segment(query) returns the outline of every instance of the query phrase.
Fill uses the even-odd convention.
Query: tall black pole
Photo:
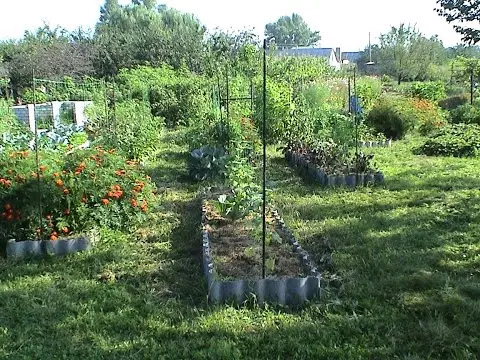
[[[267,41],[268,40],[264,39],[263,50],[264,50],[263,59],[263,174],[262,189],[263,193],[262,216],[262,277],[265,278],[266,258],[266,120],[267,122],[266,113],[266,106],[267,76],[266,52],[267,50]]]
[[[229,123],[230,112],[229,105],[230,98],[229,93],[229,72],[228,63],[226,66],[226,103],[227,123]]]
[[[474,95],[474,69],[472,66],[470,76],[470,104],[473,105]]]
[[[354,109],[355,133],[355,145],[356,153],[355,151],[356,165],[356,183],[358,184],[359,177],[358,172],[358,118],[357,114],[358,108],[357,89],[356,84],[356,66],[354,66],[353,73],[353,85],[354,99],[353,103]]]
[[[41,189],[40,170],[39,147],[38,130],[38,126],[36,118],[36,86],[35,71],[33,68],[32,72],[33,88],[33,119],[34,123],[35,145],[36,167],[37,182],[38,200],[38,205],[39,227],[40,231],[38,235],[41,240],[43,223],[42,212],[43,214],[42,205],[42,194]]]

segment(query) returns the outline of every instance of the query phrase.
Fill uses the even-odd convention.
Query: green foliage
[[[407,132],[413,128],[415,124],[415,120],[408,111],[405,111],[405,102],[397,97],[391,97],[383,96],[373,108],[367,116],[366,123],[374,129],[378,133],[383,133],[387,138],[394,139],[400,139],[404,137]]]
[[[427,140],[423,146],[416,150],[419,153],[431,156],[443,156],[466,157],[476,157],[480,155],[480,126],[473,124],[456,124],[442,128]]]
[[[217,179],[224,176],[225,174],[228,157],[223,148],[204,146],[198,149],[194,149],[190,154],[188,161],[188,169],[190,177],[197,181],[203,181],[209,179]]]
[[[20,126],[17,119],[16,119],[11,107],[11,104],[3,99],[0,99],[0,136],[5,133],[11,133],[15,132],[19,130]],[[1,137],[0,140],[1,142]]]
[[[288,46],[296,45],[301,46],[307,46],[316,44],[320,39],[320,35],[318,31],[312,31],[300,15],[293,13],[292,16],[282,16],[274,23],[270,23],[265,26],[265,34],[268,41],[274,39],[276,43],[279,47],[285,44]]]
[[[451,122],[455,124],[463,123],[468,124],[475,124],[480,125],[480,104],[476,103],[473,105],[467,104],[461,105],[457,107],[450,111]]]
[[[372,108],[377,100],[380,96],[382,91],[382,85],[381,81],[377,78],[373,77],[362,77],[357,80],[357,94],[360,100],[363,111],[367,114]]]
[[[205,32],[205,28],[193,15],[181,12],[175,9],[164,6],[145,6],[137,1],[127,5],[122,6],[117,3],[113,4],[106,4],[99,22],[96,27],[95,34],[95,40],[100,49],[95,58],[95,63],[98,73],[108,76],[116,75],[122,68],[129,68],[139,65],[151,65],[155,67],[167,64],[175,68],[179,68],[185,65],[191,70],[200,71],[203,63],[203,40]]]
[[[459,94],[461,95],[454,95],[439,101],[438,104],[442,109],[447,110],[453,110],[459,107],[459,106],[467,104],[469,100],[469,99],[468,95],[464,94]]]
[[[223,216],[227,216],[234,220],[240,219],[260,210],[261,200],[260,188],[255,182],[255,172],[252,166],[243,157],[237,156],[230,160],[227,166],[227,184],[231,190],[230,194],[220,196],[215,204]]]
[[[149,206],[155,205],[156,201],[153,194],[154,184],[145,176],[136,163],[127,161],[123,156],[99,148],[69,153],[40,153],[40,185],[37,182],[35,154],[28,151],[13,152],[0,154],[0,239],[4,240],[13,238],[19,240],[42,238],[56,239],[61,236],[80,233],[97,226],[104,226],[114,229],[132,230],[140,223],[145,221]],[[42,200],[42,220],[39,219],[37,198]]]
[[[140,101],[149,101],[153,116],[163,117],[167,126],[172,127],[179,125],[188,125],[204,120],[211,107],[211,102],[210,93],[207,93],[209,84],[207,80],[201,76],[192,73],[184,68],[177,71],[166,65],[161,66],[163,67],[156,68],[145,66],[138,67],[134,69],[122,69],[118,78],[119,84],[125,96],[129,96]]]
[[[271,79],[267,79],[266,95],[268,100],[267,103],[266,113],[267,123],[267,141],[270,143],[274,143],[283,139],[288,138],[288,134],[292,131],[292,113],[294,109],[294,105],[292,100],[293,92],[292,87],[285,83],[275,81]],[[258,128],[262,130],[263,118],[263,96],[262,91],[256,91],[256,102],[255,121]],[[258,85],[257,89],[261,87]]]
[[[157,116],[152,116],[151,110],[149,106],[142,102],[131,100],[127,100],[116,105],[115,119],[113,119],[112,128],[102,127],[100,131],[104,144],[107,148],[120,149],[129,159],[140,159],[149,154],[157,147],[163,130],[164,122],[162,118]]]
[[[48,101],[48,97],[46,93],[42,91],[38,90],[33,91],[33,89],[29,88],[24,91],[22,99],[24,103],[30,104],[37,103],[44,103]]]
[[[435,82],[416,82],[410,83],[407,89],[407,94],[414,97],[431,101],[436,102],[446,97],[446,93],[445,84],[440,81]]]
[[[474,27],[464,26],[463,23],[470,24],[479,20],[480,20],[480,16],[478,12],[478,1],[467,1],[445,0],[436,0],[440,7],[436,9],[438,13],[446,19],[448,23],[455,23],[454,27],[455,31],[462,35],[462,41],[463,41],[469,44],[477,44],[480,40],[480,31]]]

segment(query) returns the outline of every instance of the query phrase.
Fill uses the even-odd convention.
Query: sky
[[[262,37],[265,24],[276,21],[280,16],[290,15],[294,12],[300,14],[312,29],[320,32],[321,38],[320,47],[341,47],[342,51],[357,51],[365,48],[368,44],[369,33],[371,33],[372,44],[377,43],[380,34],[388,32],[391,26],[397,26],[402,22],[414,25],[426,36],[438,35],[446,47],[460,43],[460,37],[447,22],[434,11],[436,0],[246,0],[239,1],[224,0],[164,0],[159,2],[182,11],[192,13],[209,29],[220,28],[226,30],[253,30]],[[16,1],[0,0],[0,40],[18,38],[22,37],[25,30],[34,30],[45,22],[51,26],[59,25],[71,31],[80,26],[86,28],[93,28],[99,17],[99,9],[105,0],[22,0],[20,7]],[[131,0],[119,0],[124,4]]]

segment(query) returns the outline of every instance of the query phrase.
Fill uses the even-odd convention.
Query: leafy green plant
[[[430,156],[444,156],[467,157],[476,157],[480,155],[480,126],[473,124],[452,124],[441,129],[429,139],[419,148],[414,151],[417,153],[424,154]]]
[[[382,84],[380,80],[374,77],[360,77],[357,81],[357,87],[356,91],[361,103],[362,108],[367,115],[381,95],[382,88]]]
[[[228,157],[223,148],[219,147],[204,146],[198,149],[194,149],[190,154],[188,161],[188,169],[190,177],[197,181],[203,181],[208,179],[212,179],[224,176],[225,174]]]
[[[439,101],[438,104],[442,109],[447,110],[453,110],[459,107],[459,106],[467,104],[468,100],[468,96],[464,94],[459,94],[461,95],[454,95]]]
[[[144,174],[137,164],[114,152],[99,148],[75,151],[71,153],[51,152],[40,152],[39,183],[37,183],[37,167],[34,153],[27,150],[0,154],[0,240],[13,238],[19,240],[42,238],[56,239],[61,235],[77,234],[97,226],[115,229],[132,230],[141,222],[145,220],[150,208],[156,204],[155,187],[151,180]],[[37,199],[42,201],[42,220],[39,216]]]
[[[259,210],[261,202],[260,188],[255,182],[255,172],[251,165],[246,162],[247,161],[239,156],[229,161],[227,168],[227,184],[231,190],[228,194],[221,195],[216,203],[221,214],[229,217],[235,220],[243,218],[250,214]]]
[[[446,96],[446,91],[445,84],[441,81],[434,82],[413,82],[409,84],[406,90],[407,94],[413,97],[421,99],[429,100],[435,102],[445,98]]]
[[[461,105],[450,111],[451,122],[455,124],[461,123],[472,124],[476,124],[480,125],[480,104],[477,103],[473,105],[467,104]]]
[[[415,118],[411,113],[411,107],[403,99],[396,97],[389,97],[383,96],[373,108],[368,115],[365,122],[374,129],[378,133],[383,133],[387,138],[396,139],[402,139],[408,131],[414,128],[415,124]]]

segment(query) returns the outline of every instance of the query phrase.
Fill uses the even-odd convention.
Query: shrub
[[[382,97],[379,101],[373,108],[368,115],[366,120],[367,124],[373,128],[375,132],[384,134],[387,138],[396,139],[402,139],[408,131],[415,127],[415,119],[412,117],[411,112],[406,105],[404,100],[396,97]]]
[[[473,105],[468,104],[464,104],[452,110],[451,110],[450,114],[451,118],[451,122],[456,124],[461,123],[472,124],[476,124],[480,125],[480,108],[477,104]]]
[[[266,111],[267,121],[267,141],[270,143],[274,143],[288,138],[290,133],[295,132],[294,127],[297,123],[292,120],[292,114],[294,107],[292,100],[293,94],[293,88],[287,84],[282,82],[278,82],[268,79],[267,82],[267,107]],[[256,94],[256,110],[255,114],[256,126],[260,129],[262,129],[263,119],[263,94],[260,86],[258,84]]]
[[[468,95],[464,94],[459,94],[461,95],[456,95],[443,99],[438,102],[438,104],[442,109],[447,110],[452,110],[457,108],[462,105],[464,105],[468,103],[469,99]]]
[[[424,99],[420,99],[415,98],[409,99],[408,104],[412,108],[408,109],[404,110],[411,113],[409,115],[415,119],[415,123],[418,127],[418,130],[421,135],[427,135],[446,125],[445,115],[443,111],[434,103]]]
[[[362,107],[366,114],[371,110],[375,103],[377,101],[381,94],[382,89],[382,85],[381,81],[374,77],[360,77],[357,82],[357,94],[360,99]]]
[[[14,152],[0,156],[0,240],[15,239],[20,240],[33,239],[37,237],[55,239],[62,235],[78,234],[96,226],[105,226],[115,229],[132,230],[141,222],[145,220],[150,207],[156,203],[153,193],[155,187],[149,178],[143,173],[135,162],[128,161],[122,156],[112,151],[106,151],[100,148],[83,151],[77,151],[69,155],[57,153],[41,153],[40,185],[37,181],[35,154],[28,151]],[[42,220],[39,216],[37,200],[40,193],[42,204]]]
[[[115,116],[111,112],[109,120],[105,114],[105,108],[103,104],[96,102],[86,110],[90,120],[87,126],[87,130],[95,137],[100,137],[99,141],[107,148],[117,149],[124,153],[129,159],[140,159],[151,153],[159,143],[163,128],[164,123],[162,118],[152,116],[150,109],[147,103],[134,100],[127,100],[116,104]]]
[[[438,101],[446,97],[446,91],[445,84],[440,81],[436,82],[416,82],[410,83],[407,89],[408,96],[409,95],[420,99],[424,99],[432,101]]]
[[[445,156],[466,157],[479,156],[480,152],[480,128],[478,125],[470,124],[456,124],[442,128],[418,149],[416,149],[416,153],[424,154],[430,156]]]
[[[121,70],[118,80],[124,95],[130,94],[131,97],[139,101],[148,101],[153,115],[164,118],[166,126],[173,127],[179,125],[189,125],[204,119],[211,108],[211,94],[206,92],[208,88],[206,79],[183,68],[176,71],[172,68],[166,65],[159,68],[154,68],[146,66],[141,66],[134,69],[127,69]]]

